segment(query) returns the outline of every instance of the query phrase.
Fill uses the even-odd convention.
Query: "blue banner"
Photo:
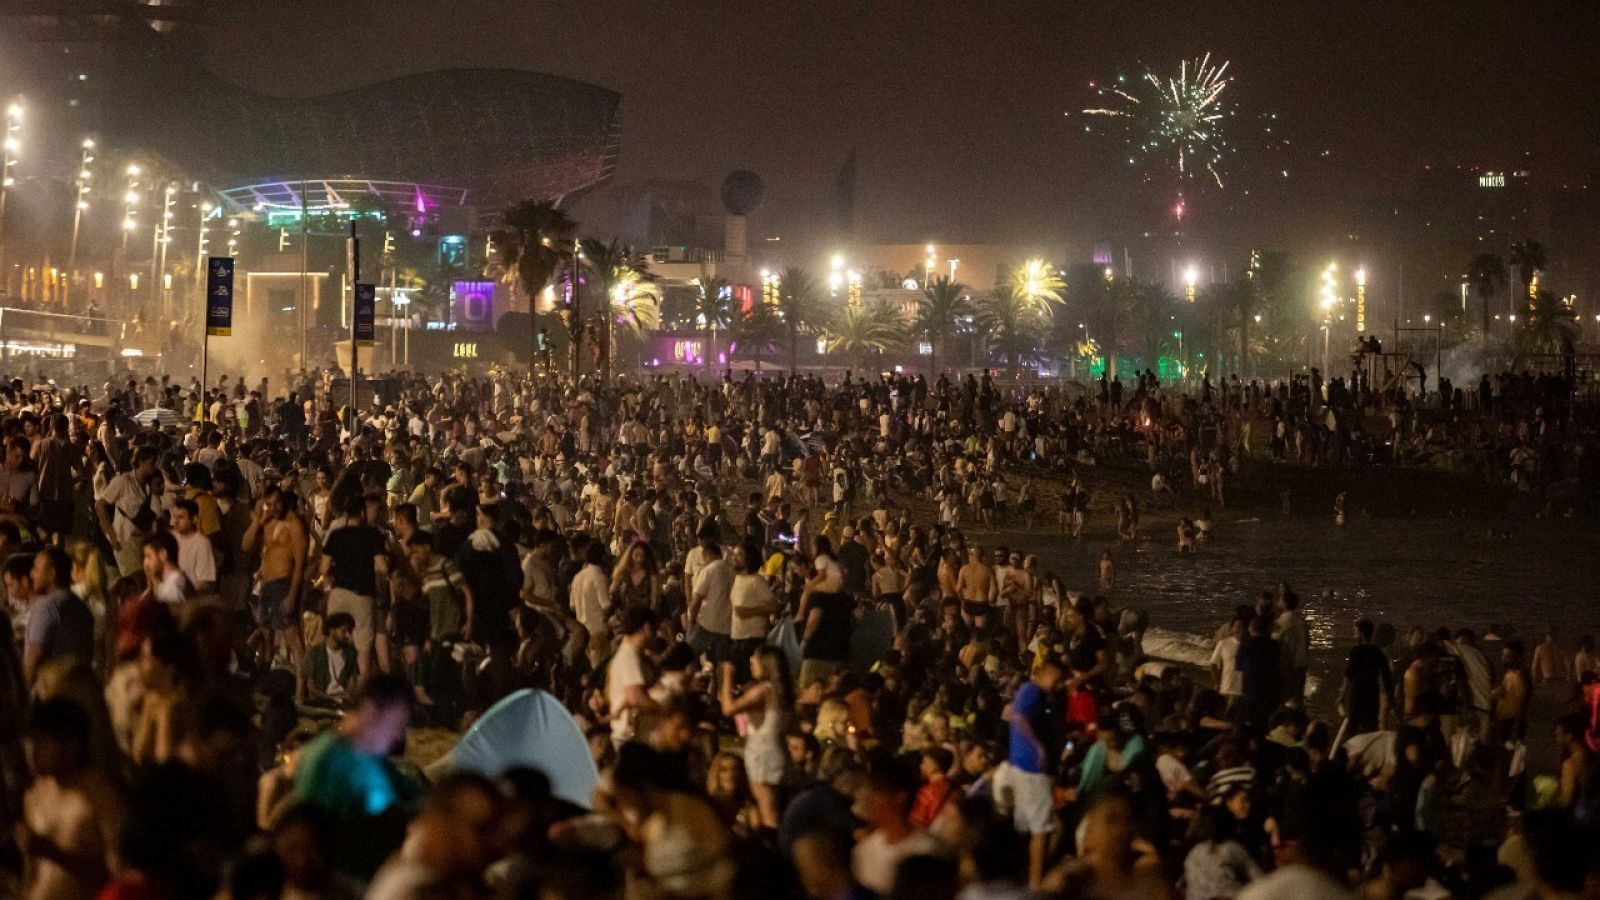
[[[207,267],[206,320],[207,336],[231,336],[234,290],[234,259],[230,257],[208,257]]]
[[[354,337],[356,341],[371,344],[375,339],[375,310],[376,302],[375,285],[370,283],[357,283],[354,290],[353,325]]]

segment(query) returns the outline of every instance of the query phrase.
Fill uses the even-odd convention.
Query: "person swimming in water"
[[[1193,522],[1186,517],[1180,519],[1176,526],[1177,548],[1180,553],[1195,553],[1195,530]]]

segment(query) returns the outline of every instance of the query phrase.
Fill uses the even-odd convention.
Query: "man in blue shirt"
[[[1029,681],[1023,683],[1003,714],[1009,728],[1009,751],[1007,761],[998,768],[993,782],[997,807],[1011,816],[1016,831],[1030,835],[1029,884],[1036,889],[1041,880],[1048,837],[1057,827],[1052,808],[1052,783],[1048,769],[1053,762],[1041,737],[1049,704],[1049,696],[1061,683],[1066,667],[1059,658],[1052,656],[1046,658]]]
[[[84,601],[70,592],[71,562],[65,551],[51,545],[34,554],[30,577],[31,589],[24,645],[23,668],[25,681],[31,686],[44,662],[60,657],[75,657],[87,663],[94,662],[94,627],[92,615]]]

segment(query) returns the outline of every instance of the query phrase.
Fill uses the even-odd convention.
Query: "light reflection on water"
[[[1401,635],[1411,626],[1485,629],[1492,623],[1509,624],[1511,632],[1529,642],[1554,623],[1570,649],[1579,634],[1600,632],[1599,539],[1566,520],[1522,521],[1508,526],[1461,519],[1354,519],[1344,529],[1336,528],[1330,519],[1266,518],[1256,521],[1222,522],[1216,539],[1191,558],[1176,554],[1169,527],[1146,529],[1154,535],[1135,549],[1123,543],[1114,551],[1118,572],[1118,603],[1148,610],[1152,626],[1210,637],[1237,604],[1252,602],[1257,592],[1286,580],[1301,598],[1312,638],[1312,671],[1335,690],[1355,619],[1365,616],[1392,624]],[[1055,547],[1045,555],[1070,586],[1086,583],[1091,563],[1105,544]]]

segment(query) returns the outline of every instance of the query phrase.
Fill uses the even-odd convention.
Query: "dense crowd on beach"
[[[117,378],[94,389],[15,380],[0,389],[0,552],[8,610],[0,643],[0,895],[36,898],[256,898],[951,897],[1600,897],[1600,657],[1577,621],[1532,642],[1490,623],[1342,622],[1340,682],[1308,698],[1311,640],[1302,599],[1290,585],[1268,585],[1221,611],[1207,666],[1146,655],[1147,616],[1118,584],[1118,563],[1130,542],[1170,540],[1172,520],[1179,552],[1224,539],[1215,522],[1238,486],[1270,468],[1433,467],[1506,499],[1515,514],[1563,516],[1588,529],[1600,508],[1600,414],[1563,378],[1506,372],[1425,392],[1315,371],[1286,380],[1103,378],[1085,385],[1020,385],[995,376],[650,375],[605,381],[540,372],[393,376],[354,392],[332,372],[208,385]],[[471,735],[529,698],[549,697],[560,726],[583,736],[577,758],[417,759],[424,735]],[[1052,571],[1037,553],[1052,543],[1097,540],[1093,571]],[[563,789],[574,768],[593,782],[585,797]]]

